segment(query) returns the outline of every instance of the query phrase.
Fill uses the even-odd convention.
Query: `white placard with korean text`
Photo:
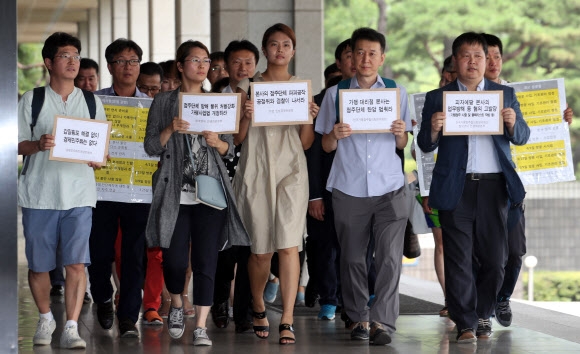
[[[445,91],[443,94],[443,107],[446,118],[443,125],[443,135],[502,135],[504,125],[501,113],[503,106],[503,91]]]
[[[61,116],[56,115],[54,123],[53,134],[55,141],[55,146],[50,149],[50,153],[49,160],[54,160],[79,163],[98,162],[102,164],[106,164],[109,144],[109,137],[111,129],[111,122],[91,119],[80,118]]]
[[[146,131],[148,114],[152,98],[142,98],[111,96],[99,96],[103,104],[107,118],[112,124],[110,136],[109,152],[110,158],[105,168],[95,170],[95,177],[97,184],[97,201],[110,201],[132,203],[151,203],[152,197],[152,175],[157,169],[159,157],[149,157],[145,151],[143,144]]]
[[[515,89],[522,114],[530,129],[530,137],[526,145],[519,146],[511,145],[512,159],[516,165],[516,169],[524,185],[543,184],[575,180],[571,146],[569,126],[563,119],[563,113],[566,108],[566,100],[564,79],[555,79],[527,82],[511,83],[507,84]]]
[[[414,139],[413,143],[415,147],[415,153],[417,166],[418,178],[421,196],[428,196],[434,168],[437,156],[438,149],[427,153],[422,151],[418,146],[416,139]],[[413,127],[414,137],[417,137],[422,123],[422,112],[425,100],[426,93],[419,93],[410,95],[411,111],[411,118],[418,123]]]
[[[180,117],[190,123],[190,129],[183,133],[200,134],[204,131],[209,131],[222,134],[233,134],[238,132],[239,126],[239,110],[241,99],[241,93],[210,93],[196,94],[180,93]]]
[[[301,124],[312,124],[314,118],[310,115],[309,104],[312,100],[311,89],[311,84],[310,80],[297,80],[286,82],[251,82],[251,95],[254,105],[254,110],[252,121],[252,126],[294,125]]]
[[[340,122],[349,124],[353,133],[371,133],[390,132],[392,122],[400,118],[400,90],[397,88],[393,89],[344,89],[339,91],[340,95],[339,105],[340,113]]]

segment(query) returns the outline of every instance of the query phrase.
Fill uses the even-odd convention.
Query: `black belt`
[[[467,175],[466,173],[466,178],[473,181],[480,180],[499,180],[504,179],[504,174],[502,173],[468,173]]]

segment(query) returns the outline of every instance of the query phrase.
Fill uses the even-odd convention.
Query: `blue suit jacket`
[[[431,152],[438,146],[439,150],[430,188],[429,205],[440,210],[453,210],[458,204],[462,194],[466,176],[466,169],[468,157],[468,136],[443,136],[440,131],[438,142],[431,143],[431,118],[434,113],[443,111],[443,91],[459,91],[458,82],[454,81],[446,86],[427,93],[423,110],[421,128],[417,138],[419,147],[425,152]],[[504,174],[509,198],[512,205],[519,205],[525,197],[525,191],[522,183],[514,169],[515,165],[511,159],[510,142],[516,145],[522,145],[526,143],[530,134],[529,128],[524,120],[513,88],[497,84],[485,79],[484,90],[502,90],[504,94],[503,100],[504,108],[512,107],[516,114],[516,122],[514,128],[514,135],[510,137],[508,131],[504,128],[504,135],[492,135],[495,148],[498,154],[500,165]]]

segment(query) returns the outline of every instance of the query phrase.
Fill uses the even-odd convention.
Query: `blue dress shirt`
[[[394,133],[357,133],[338,141],[336,153],[327,183],[326,189],[331,191],[335,188],[348,195],[356,197],[365,197],[380,196],[398,189],[404,185],[404,176],[401,170],[401,162],[395,151],[396,143]],[[315,130],[321,134],[329,134],[333,129],[337,118],[335,101],[338,87],[334,86],[327,90],[318,115]],[[406,122],[406,131],[412,131],[412,126],[408,106],[408,100],[406,90],[403,86],[397,85],[400,90],[400,118]],[[377,80],[370,89],[385,88],[383,80],[377,75]],[[350,89],[360,89],[357,79],[353,77],[350,84]]]

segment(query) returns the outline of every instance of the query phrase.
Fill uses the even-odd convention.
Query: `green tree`
[[[355,29],[361,27],[366,27],[377,28],[378,14],[377,4],[372,0],[325,0],[325,21],[324,25],[325,29],[325,64],[329,65],[335,62],[334,52],[339,43],[349,38]]]
[[[494,34],[501,38],[504,46],[502,78],[512,82],[548,79],[561,77],[565,79],[567,102],[575,112],[580,112],[580,69],[576,58],[580,57],[580,0],[533,0],[522,2],[507,0],[458,0],[452,1],[412,0],[325,0],[326,62],[331,64],[335,46],[357,27],[366,26],[378,29],[380,21],[379,6],[386,6],[384,16],[388,49],[386,60],[392,71],[392,77],[406,87],[409,93],[423,92],[436,88],[444,58],[451,54],[451,44],[456,36],[466,31],[484,32]],[[577,117],[571,131],[574,155],[580,156],[580,123]]]
[[[47,73],[44,66],[41,52],[42,48],[42,44],[36,43],[21,43],[18,47],[18,89],[21,94],[34,88],[45,84]]]

